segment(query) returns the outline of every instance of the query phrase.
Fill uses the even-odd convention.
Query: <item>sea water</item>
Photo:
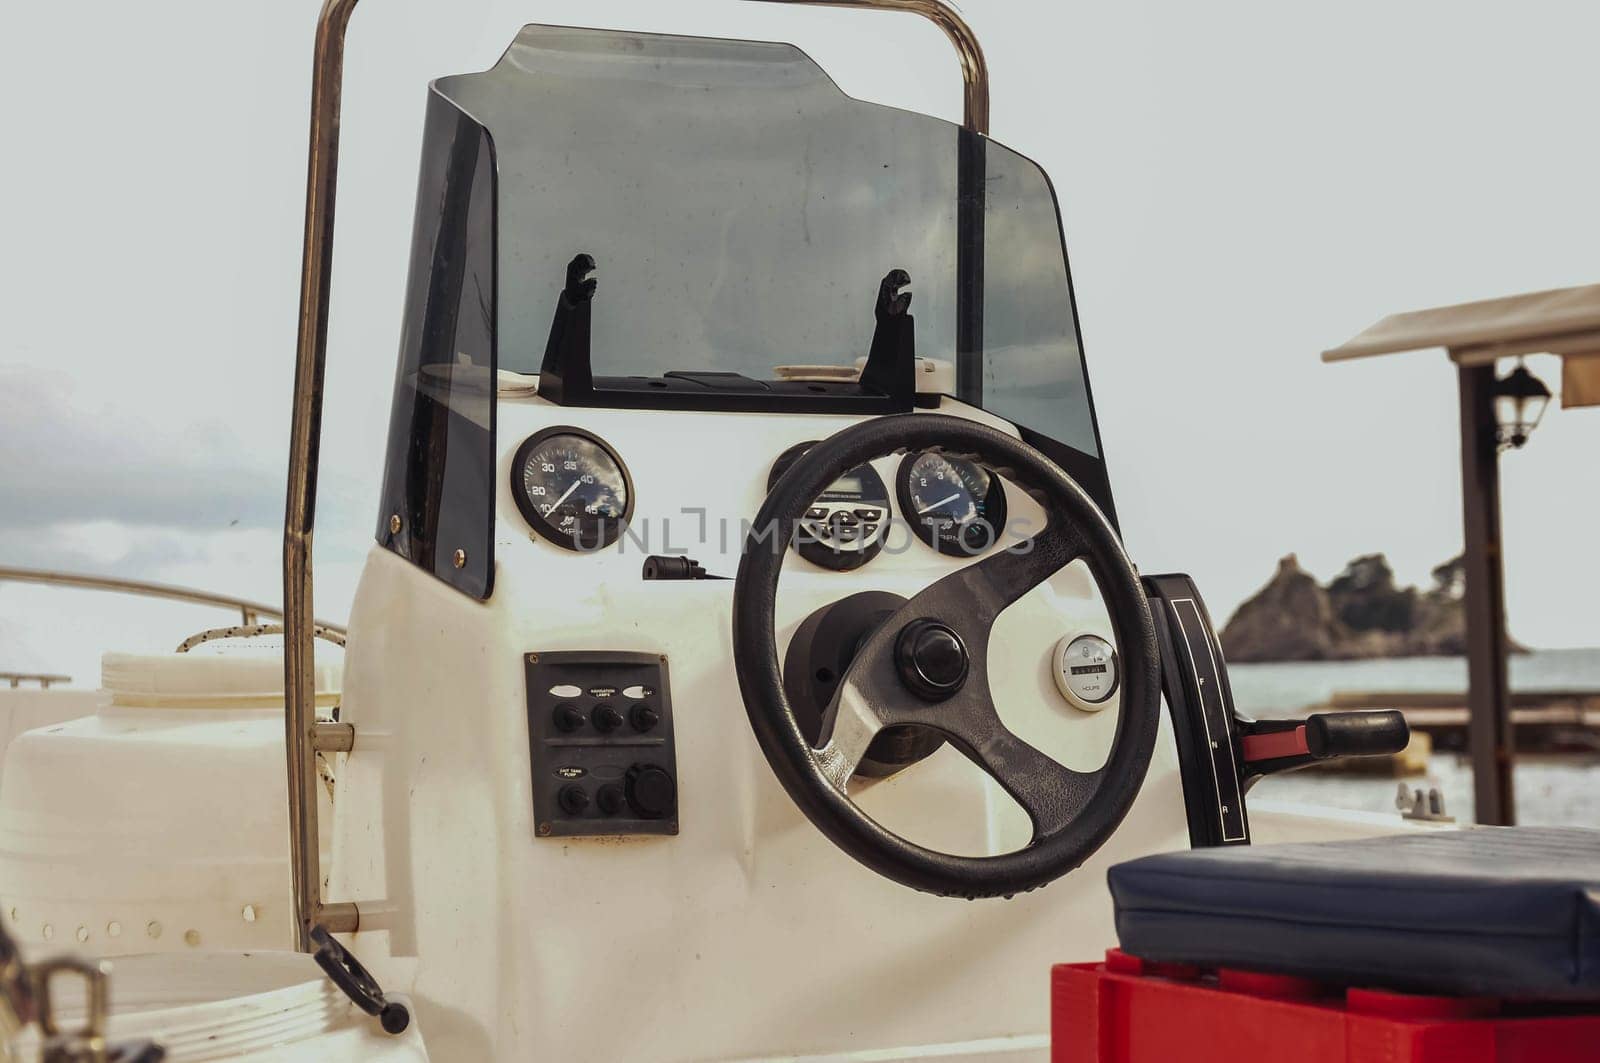
[[[1468,667],[1464,658],[1400,658],[1353,661],[1229,665],[1229,677],[1238,710],[1255,718],[1302,715],[1308,709],[1326,705],[1335,693],[1370,691],[1466,692]],[[1474,819],[1471,761],[1455,754],[1439,753],[1431,758],[1427,775],[1401,780],[1357,773],[1295,772],[1265,780],[1252,790],[1253,796],[1376,812],[1393,812],[1398,780],[1414,788],[1437,787],[1445,797],[1447,812],[1466,824]],[[1514,773],[1517,822],[1525,824],[1600,826],[1600,752],[1593,755],[1543,755],[1518,757]],[[1510,686],[1516,692],[1569,689],[1600,691],[1600,649],[1540,650],[1510,659]]]

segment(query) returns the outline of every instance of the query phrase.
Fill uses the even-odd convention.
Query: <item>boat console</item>
[[[437,80],[429,96],[409,285],[377,537],[351,616],[343,715],[357,737],[338,769],[327,912],[380,981],[421,956],[411,989],[430,1042],[446,1058],[740,1058],[866,1049],[973,1057],[1038,1051],[1043,1015],[1015,976],[1111,943],[1103,869],[1124,856],[1247,840],[1243,736],[1198,592],[1142,578],[1122,548],[1080,341],[1054,191],[1038,166],[970,129],[850,99],[795,47],[529,26],[492,71]],[[1161,712],[1164,679],[1179,727]]]
[[[262,926],[283,925],[361,1010],[445,1060],[872,1058],[1037,1059],[1047,1043],[1038,975],[1061,957],[1096,955],[1115,941],[1106,869],[1132,857],[1251,842],[1247,789],[1257,777],[1312,760],[1403,745],[1404,721],[1387,715],[1254,723],[1235,713],[1220,648],[1199,591],[1187,577],[1142,575],[1123,548],[1086,366],[1054,190],[1035,163],[987,138],[976,91],[964,126],[850,99],[792,45],[527,26],[492,70],[438,79],[429,92],[393,404],[373,543],[353,605],[337,719],[317,719],[310,570],[343,29],[354,0],[331,0],[319,36],[304,295],[285,545],[285,684],[293,912],[262,911]],[[978,77],[982,52],[942,3],[903,6],[939,19]],[[1308,840],[1327,832],[1315,819],[1277,816],[1266,831]]]

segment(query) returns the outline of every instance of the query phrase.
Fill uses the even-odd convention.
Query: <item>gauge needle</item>
[[[944,505],[959,498],[961,493],[958,491],[943,499],[922,508],[917,511],[917,515],[923,515]]]
[[[551,507],[552,512],[563,504],[573,493],[580,485],[582,481],[580,479],[574,481],[563,494]]]

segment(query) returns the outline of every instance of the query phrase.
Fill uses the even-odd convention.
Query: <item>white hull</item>
[[[388,1035],[329,983],[308,955],[288,953],[238,954],[203,954],[131,956],[116,961],[113,972],[113,1014],[106,1031],[111,1042],[154,1040],[167,1050],[166,1063],[398,1063],[425,1063],[428,1057],[418,1023],[396,1038]],[[63,979],[58,1009],[59,1025],[70,1030],[82,1025],[83,1000],[73,981]],[[18,1042],[19,1058],[28,1059],[37,1046],[36,1036]]]

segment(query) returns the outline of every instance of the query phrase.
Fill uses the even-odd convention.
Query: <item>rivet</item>
[[[397,534],[401,531],[403,524],[400,516],[397,514],[390,516],[389,523],[391,534]]]
[[[90,932],[86,926],[80,925],[76,931],[76,940],[80,943],[84,943],[88,941],[90,936]]]
[[[196,947],[200,944],[201,936],[197,930],[193,929],[189,929],[185,933],[184,937],[185,943],[191,947]]]
[[[462,549],[457,549],[454,554],[453,559],[453,564],[456,569],[461,569],[465,567],[467,560],[466,552]]]
[[[149,937],[153,939],[159,939],[163,931],[162,924],[158,921],[152,921],[147,924],[146,930]]]
[[[45,941],[52,940],[54,935],[53,924],[45,923],[42,928],[42,936]]]
[[[122,930],[122,926],[119,921],[113,920],[107,924],[106,932],[108,936],[114,938],[120,937]]]
[[[548,836],[551,832],[552,829],[550,823],[539,823],[537,829],[537,833],[541,836]]]
[[[248,923],[254,923],[257,919],[257,908],[252,904],[246,904],[243,908],[241,914],[244,921]]]

